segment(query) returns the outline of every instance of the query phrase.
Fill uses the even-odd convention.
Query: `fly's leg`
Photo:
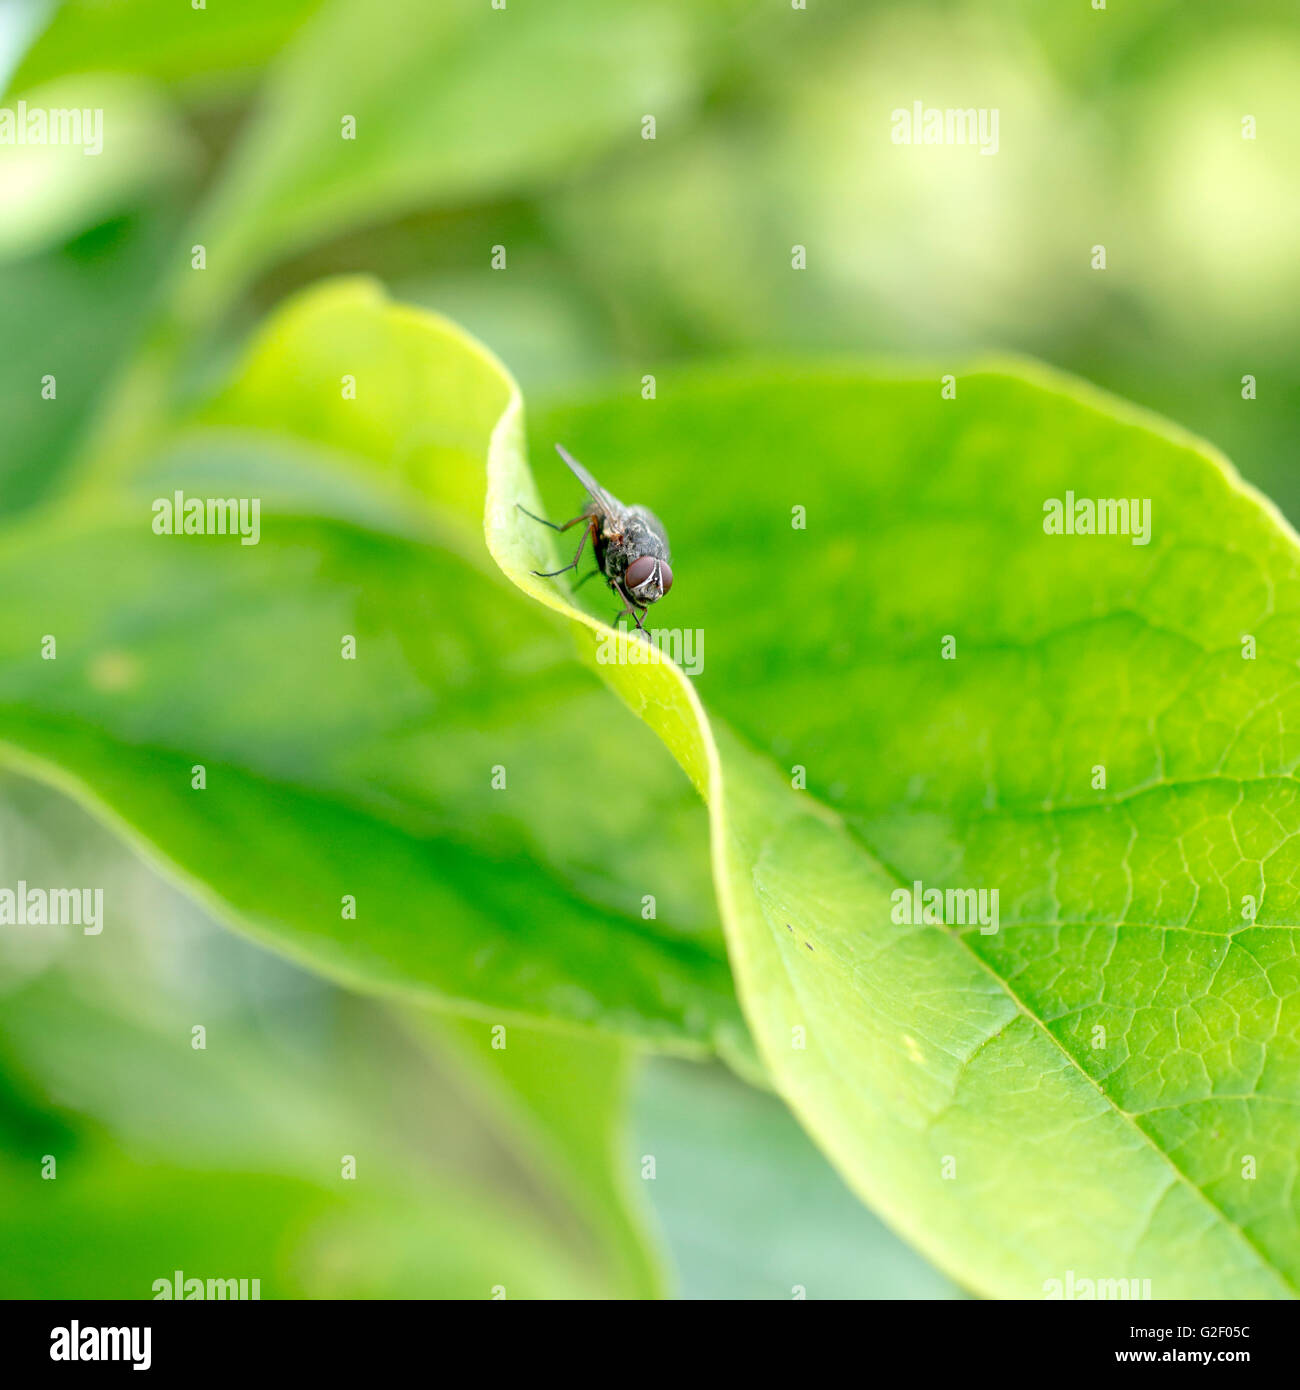
[[[596,519],[586,512],[561,525],[547,521],[530,512],[520,504],[516,503],[517,507],[531,518],[559,532],[564,532],[580,522],[587,522],[573,560],[567,565],[555,571],[549,572],[531,571],[536,577],[553,577],[576,568],[589,538],[595,538]]]
[[[520,504],[516,503],[517,508],[530,518],[559,532],[566,531],[583,519],[591,520],[589,513],[584,513],[563,524],[553,523],[530,512]]]
[[[637,607],[635,603],[613,579],[608,581],[611,589],[619,598],[624,600],[625,606],[613,619],[613,625],[617,626],[621,618],[625,615],[631,615],[634,619],[637,630],[644,634],[645,630],[642,620],[645,610]]]

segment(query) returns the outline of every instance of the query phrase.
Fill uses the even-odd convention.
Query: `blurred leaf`
[[[180,0],[61,0],[44,31],[25,54],[9,87],[18,94],[39,83],[68,74],[124,72],[207,94],[223,94],[255,82],[261,66],[320,8],[321,0],[215,0],[201,9]]]
[[[285,1177],[192,1171],[131,1159],[107,1144],[83,1150],[75,1157],[56,1151],[57,1177],[41,1179],[42,1154],[23,1154],[20,1162],[7,1155],[0,1165],[0,1178],[11,1198],[0,1211],[0,1236],[7,1256],[0,1264],[0,1294],[7,1299],[96,1298],[152,1299],[155,1279],[170,1279],[179,1267],[192,1277],[260,1279],[262,1298],[293,1296],[293,1286],[286,1286],[281,1251],[287,1227],[310,1225],[338,1201],[320,1189]]]
[[[5,422],[5,440],[0,452],[0,513],[22,510],[56,489],[64,478],[77,443],[108,395],[121,364],[136,344],[157,294],[159,261],[166,256],[174,235],[177,217],[171,208],[155,200],[95,227],[65,245],[19,263],[0,266],[0,318],[10,342],[21,347],[0,355],[0,404]],[[54,377],[52,400],[44,392],[46,377]]]
[[[360,1296],[383,1285],[395,1296],[487,1296],[479,1270],[518,1288],[518,1239],[534,1254],[536,1291],[615,1297],[654,1294],[659,1282],[619,1178],[629,1162],[623,1146],[629,1060],[619,1045],[509,1029],[507,1052],[488,1049],[483,1065],[471,1065],[446,1034],[488,1039],[488,1025],[409,1026],[372,1001],[345,996],[218,928],[136,862],[79,808],[36,784],[9,778],[0,807],[0,881],[99,883],[113,909],[112,930],[93,938],[57,927],[0,931],[0,1170],[13,1161],[13,1184],[27,1183],[45,1153],[57,1157],[58,1179],[83,1192],[89,1175],[120,1189],[127,1211],[89,1222],[92,1237],[109,1248],[60,1286],[42,1260],[22,1270],[19,1288],[43,1278],[67,1294],[148,1296],[138,1274],[140,1250],[112,1269],[112,1253],[128,1240],[142,1168],[164,1173],[167,1187],[197,1209],[188,1219],[162,1202],[150,1280],[176,1268],[262,1277],[267,1297],[311,1291]],[[0,1243],[61,1249],[76,1236],[79,1203],[37,1200],[17,1229],[0,1208]],[[264,1187],[275,1210],[259,1218],[257,1234],[240,1240],[226,1202],[257,1201]],[[23,961],[52,943],[45,969],[23,980]],[[339,1179],[339,1160],[349,1152],[357,1159],[356,1181]],[[192,1046],[195,1022],[204,1024],[203,1048]],[[211,1201],[194,1196],[200,1181],[212,1185]],[[20,834],[9,813],[26,813]]]
[[[7,1257],[0,1265],[0,1295],[7,1299],[154,1299],[156,1279],[171,1282],[177,1269],[188,1278],[260,1280],[261,1298],[489,1298],[498,1284],[513,1298],[579,1298],[604,1296],[603,1288],[520,1215],[464,1193],[364,1192],[352,1201],[323,1184],[255,1173],[208,1172],[131,1159],[107,1145],[60,1160],[55,1180],[41,1179],[41,1155],[0,1162],[0,1180],[8,1192],[22,1195],[0,1210],[0,1235]]]
[[[655,1159],[654,1179],[645,1183],[679,1271],[682,1297],[694,1299],[791,1299],[801,1287],[808,1299],[948,1299],[963,1295],[865,1209],[841,1181],[778,1099],[746,1086],[720,1068],[656,1058],[645,1069],[635,1108],[638,1152]]]
[[[645,1280],[630,1281],[638,1229],[587,1228],[582,1241],[534,1201],[439,1154],[417,1167],[405,1135],[372,1110],[373,1076],[382,1067],[386,1092],[425,1112],[431,1127],[478,1125],[478,1167],[487,1152],[482,1127],[498,1077],[476,1077],[469,1111],[454,1107],[401,1057],[387,1056],[383,1031],[370,1016],[315,1055],[251,1032],[243,1020],[205,1010],[210,1026],[206,1051],[191,1050],[188,1023],[173,1018],[165,1028],[116,1015],[55,979],[4,999],[0,1017],[0,1090],[26,1119],[0,1128],[0,1179],[11,1192],[31,1183],[41,1200],[6,1203],[0,1213],[0,1240],[11,1256],[0,1282],[5,1297],[150,1297],[150,1283],[179,1267],[196,1276],[261,1278],[263,1297],[488,1297],[493,1283],[504,1283],[515,1297],[614,1297],[646,1294]],[[43,1118],[33,1096],[8,1079],[16,1064],[59,1101],[59,1111]],[[540,1174],[549,1207],[573,1198],[571,1178],[561,1166]],[[93,1247],[97,1258],[67,1261],[66,1250],[82,1241]],[[622,1090],[588,1097],[595,1118],[603,1101],[622,1105]],[[338,1177],[344,1153],[357,1157],[356,1183]],[[59,1164],[53,1183],[39,1177],[46,1153]],[[599,1177],[599,1155],[591,1155],[583,1175]],[[147,1241],[130,1228],[142,1220],[150,1227]],[[156,1198],[150,1219],[142,1211],[151,1190]],[[523,1030],[511,1031],[515,1046],[528,1046]]]
[[[540,455],[559,437],[614,490],[656,507],[674,537],[676,584],[661,614],[707,632],[710,658],[699,686],[721,717],[707,718],[695,688],[674,665],[602,663],[599,672],[661,735],[710,801],[720,896],[742,1000],[776,1084],[857,1190],[924,1251],[969,1286],[996,1295],[1041,1296],[1052,1277],[1149,1277],[1158,1297],[1290,1295],[1300,1275],[1294,1095],[1300,1078],[1295,937],[1295,652],[1300,573],[1294,537],[1221,461],[1187,439],[1058,378],[998,371],[962,376],[957,400],[942,400],[937,378],[891,378],[847,370],[661,376],[655,404],[628,393],[546,414],[533,436]],[[489,455],[488,542],[508,575],[547,606],[578,618],[588,652],[608,629],[565,601],[563,585],[531,576],[554,553],[513,506],[533,494],[519,431],[502,426]],[[1154,542],[1045,535],[1044,498],[1145,496],[1153,502]],[[1002,930],[933,930],[892,920],[914,884],[1000,891]],[[1242,633],[1259,640],[1259,660],[1242,661]],[[792,766],[806,766],[808,791],[790,791]],[[940,660],[943,635],[956,634],[957,661]],[[1258,924],[1242,920],[1244,895],[1259,903]],[[808,530],[792,527],[792,507],[807,507]],[[1110,790],[1090,790],[1099,763]]]
[[[654,146],[640,140],[643,114],[666,122],[682,107],[693,86],[696,61],[680,10],[667,0],[649,0],[634,7],[595,6],[583,0],[522,1],[498,10],[481,0],[449,0],[432,7],[420,0],[337,0],[287,54],[270,78],[261,111],[200,221],[210,272],[181,286],[181,317],[203,316],[273,259],[357,225],[376,223],[415,206],[440,206],[538,187],[574,171],[605,149],[619,144],[642,158]],[[485,266],[493,247],[482,246]]]
[[[608,1297],[624,1290],[611,1282],[620,1267],[600,1248],[579,1250],[517,1195],[449,1165],[444,1154],[430,1171],[415,1167],[400,1135],[366,1104],[368,1077],[349,1074],[349,1057],[383,1069],[386,1091],[429,1110],[436,1126],[466,1123],[427,1082],[415,1093],[409,1064],[386,1054],[383,1033],[372,1016],[329,1046],[308,1050],[250,1031],[245,1020],[208,1006],[208,1049],[191,1050],[188,1021],[146,994],[149,1021],[116,1014],[90,992],[91,974],[78,991],[58,977],[4,998],[0,1016],[0,1087],[29,1118],[41,1114],[35,1096],[9,1079],[16,1068],[60,1104],[44,1123],[1,1128],[0,1181],[11,1194],[31,1188],[31,1197],[0,1206],[0,1240],[9,1256],[0,1275],[4,1297],[152,1298],[152,1283],[180,1268],[193,1277],[261,1279],[263,1297],[488,1297],[492,1283],[505,1283],[516,1297]],[[355,1181],[339,1178],[340,1158],[350,1151],[358,1161]],[[40,1177],[45,1154],[57,1160],[55,1180]]]
[[[29,109],[70,112],[66,133],[79,143],[0,143],[0,202],[6,213],[0,224],[0,263],[48,250],[113,217],[127,214],[149,199],[155,187],[184,178],[194,150],[172,114],[143,84],[124,78],[97,78],[73,83],[66,80],[31,91],[25,96]]]
[[[347,283],[303,300],[270,326],[209,427],[190,429],[132,480],[130,493],[85,493],[78,517],[53,515],[9,535],[0,564],[9,600],[0,639],[0,740],[17,763],[85,801],[188,886],[214,914],[272,947],[353,986],[409,995],[495,1022],[539,1018],[679,1048],[747,1048],[711,903],[703,818],[684,781],[649,733],[617,712],[596,680],[576,666],[565,634],[500,580],[464,517],[482,489],[482,461],[497,411],[519,409],[503,371],[447,324],[384,303],[371,287]],[[152,503],[181,487],[192,497],[261,496],[261,542],[244,546],[236,536],[155,536]],[[43,635],[57,637],[58,660],[40,659]],[[356,374],[357,401],[342,398],[342,374]],[[206,768],[206,789],[191,788],[194,765]],[[356,660],[343,659],[344,637],[356,638]]]
[[[509,1029],[495,1039],[487,1024],[441,1019],[436,1031],[454,1040],[481,1079],[483,1094],[497,1099],[504,1123],[538,1168],[584,1218],[614,1268],[610,1286],[642,1298],[662,1294],[666,1278],[651,1247],[641,1195],[632,1185],[633,1161],[627,1130],[628,1095],[634,1071],[634,1053],[620,1044],[589,1038],[570,1038],[537,1030]]]
[[[417,1207],[396,1198],[373,1215],[364,1209],[343,1212],[337,1222],[318,1231],[302,1251],[296,1272],[307,1296],[394,1299],[609,1299],[612,1290],[597,1267],[565,1258],[548,1233],[526,1221],[499,1202],[485,1203],[447,1192]]]

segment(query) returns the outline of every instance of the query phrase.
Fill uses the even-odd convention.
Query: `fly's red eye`
[[[652,557],[643,555],[632,561],[627,567],[624,578],[626,586],[634,591],[654,576],[656,562]]]
[[[671,569],[667,562],[660,561],[660,580],[662,593],[666,594],[672,586],[673,581],[673,577]]]

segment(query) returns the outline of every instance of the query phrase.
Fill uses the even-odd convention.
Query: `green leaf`
[[[709,647],[698,689],[673,665],[600,664],[600,674],[656,729],[710,801],[716,875],[740,997],[777,1086],[852,1184],[892,1224],[964,1284],[994,1296],[1040,1296],[1065,1277],[1150,1279],[1155,1297],[1291,1296],[1300,1278],[1300,1221],[1296,1193],[1300,993],[1295,944],[1298,558],[1294,534],[1216,456],[1170,427],[1034,368],[994,368],[961,375],[957,399],[942,400],[938,379],[842,370],[661,374],[654,404],[623,394],[545,414],[532,435],[550,498],[573,496],[550,449],[560,439],[618,495],[655,507],[673,537],[676,586],[651,619],[704,630]],[[554,551],[514,508],[535,496],[518,429],[502,427],[493,438],[487,515],[490,546],[507,575],[547,606],[576,617],[588,653],[606,629],[567,601],[563,584],[532,577]],[[1044,501],[1077,497],[1151,499],[1153,539],[1045,535]],[[895,923],[896,891],[918,881],[940,888],[999,890],[1001,930]],[[1258,640],[1258,659],[1243,661],[1242,634]],[[956,660],[940,658],[944,635],[956,636]]]
[[[747,1048],[711,900],[702,815],[688,786],[650,734],[630,719],[611,719],[600,682],[576,666],[564,631],[519,598],[489,563],[465,513],[478,508],[486,443],[498,411],[518,410],[513,386],[500,368],[447,324],[386,304],[371,287],[350,282],[302,299],[267,329],[235,386],[213,407],[211,422],[186,429],[120,487],[100,485],[7,536],[0,563],[7,600],[0,630],[0,748],[13,761],[89,804],[221,918],[291,958],[355,987],[406,995],[494,1022],[536,1019],[687,1050]],[[154,503],[179,489],[191,497],[261,497],[260,538],[154,534]],[[613,794],[592,772],[614,765],[624,780]],[[339,381],[351,373],[358,399],[343,403]],[[57,640],[56,659],[41,659],[46,635]]]

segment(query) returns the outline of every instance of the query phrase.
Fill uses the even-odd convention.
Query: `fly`
[[[649,605],[663,597],[672,586],[673,576],[669,561],[669,545],[665,529],[654,513],[641,506],[626,506],[608,492],[558,443],[556,450],[588,492],[588,503],[581,513],[562,525],[547,521],[517,504],[528,517],[561,532],[583,523],[582,539],[571,563],[554,572],[532,572],[539,577],[551,577],[576,569],[589,538],[599,570],[624,606],[613,620],[616,625],[624,615],[632,615],[638,629],[644,631],[643,617]]]

